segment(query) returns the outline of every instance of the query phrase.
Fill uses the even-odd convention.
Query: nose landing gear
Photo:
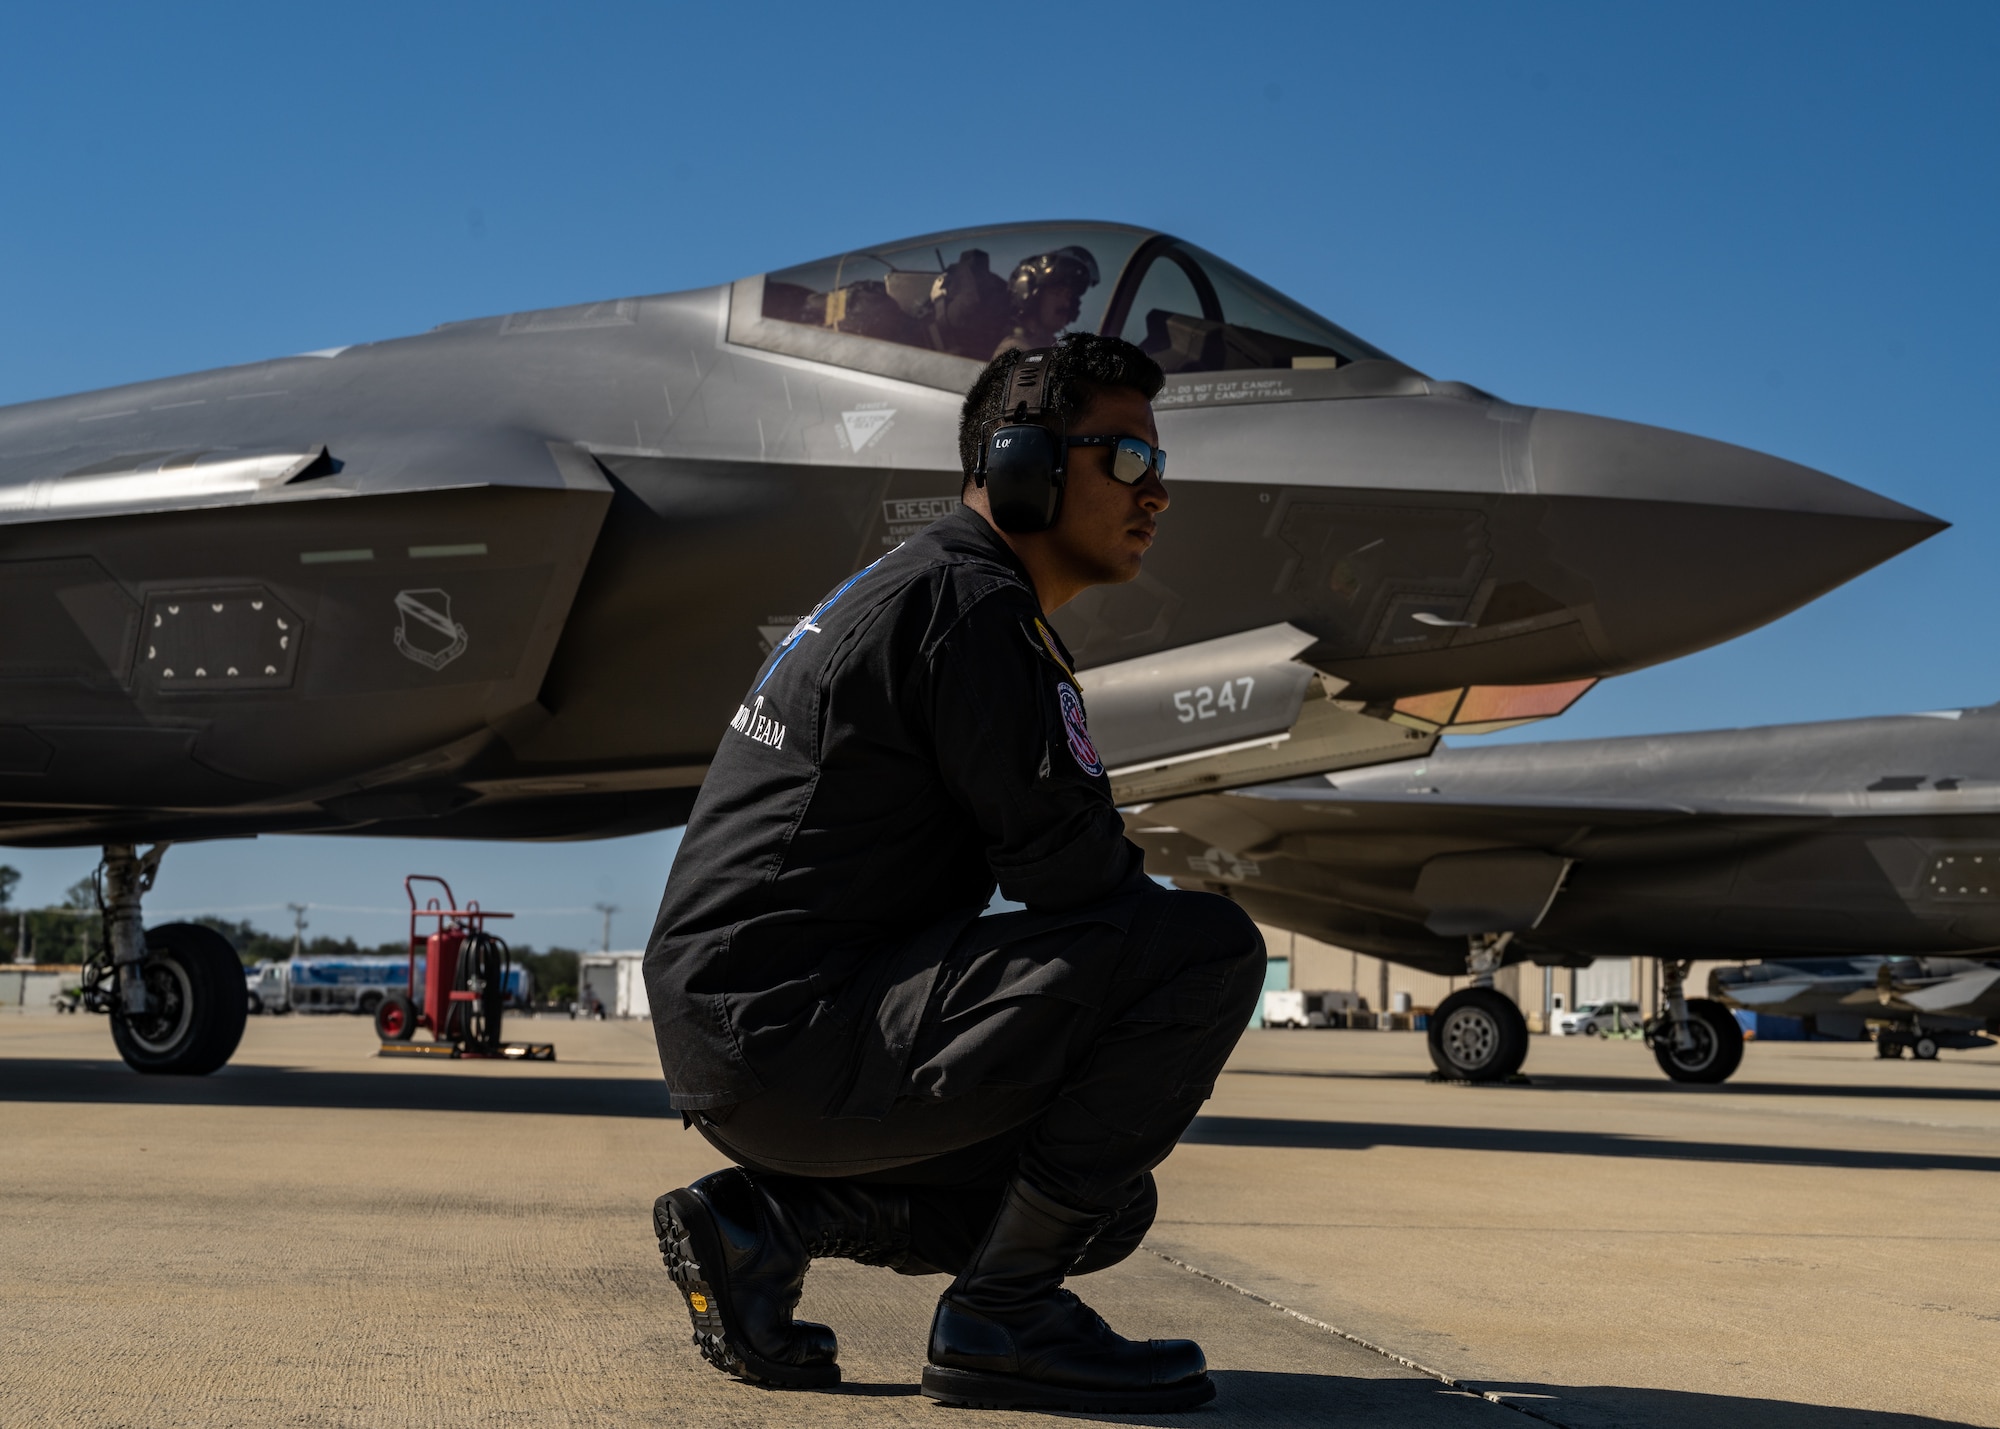
[[[81,1003],[87,1010],[109,1014],[113,1040],[122,1058],[138,1073],[203,1076],[225,1065],[241,1040],[247,1015],[242,966],[231,944],[214,930],[191,924],[167,924],[146,930],[140,909],[167,845],[158,843],[141,856],[133,845],[106,845],[97,881],[104,921],[103,942],[83,971]]]
[[[1645,1025],[1645,1036],[1662,1071],[1673,1081],[1695,1084],[1717,1084],[1726,1080],[1739,1068],[1745,1047],[1742,1029],[1728,1009],[1709,998],[1685,998],[1684,983],[1691,961],[1682,959],[1661,960],[1663,1011]]]

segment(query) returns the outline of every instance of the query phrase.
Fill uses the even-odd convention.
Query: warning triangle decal
[[[889,426],[895,415],[895,409],[882,409],[842,412],[842,418],[851,449],[856,452],[863,450]]]

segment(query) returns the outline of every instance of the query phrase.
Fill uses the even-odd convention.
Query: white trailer
[[[580,955],[579,961],[579,986],[571,1017],[618,1018],[646,1018],[650,1016],[650,1007],[643,977],[643,950]]]

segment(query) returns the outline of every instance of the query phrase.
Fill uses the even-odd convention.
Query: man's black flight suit
[[[926,1267],[957,1272],[1014,1175],[1071,1208],[1127,1212],[1099,1238],[1104,1252],[1128,1253],[1152,1218],[1151,1176],[1207,1097],[1262,985],[1263,946],[1253,923],[1226,898],[1163,889],[1143,875],[1141,851],[1125,839],[1065,648],[1042,616],[1025,569],[979,513],[961,508],[839,586],[776,647],[729,726],[695,805],[649,945],[645,967],[661,1061],[673,1102],[728,1157],[752,1171],[912,1187],[912,1238]],[[995,885],[1027,910],[981,917]]]

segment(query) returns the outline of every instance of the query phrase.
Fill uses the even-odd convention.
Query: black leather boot
[[[687,1302],[697,1345],[704,1358],[719,1369],[749,1381],[777,1387],[828,1387],[840,1383],[836,1336],[828,1326],[792,1319],[810,1260],[840,1257],[922,1274],[932,1270],[911,1261],[907,1197],[891,1188],[758,1174],[731,1167],[657,1199],[653,1220],[666,1266]]]
[[[1190,1408],[1214,1398],[1200,1346],[1185,1340],[1136,1342],[1119,1336],[1060,1282],[1113,1217],[1069,1209],[1018,1178],[1011,1184],[985,1240],[963,1272],[941,1298],[934,1317],[922,1392],[945,1403],[995,1408],[1061,1409],[1145,1413]]]
[[[911,1208],[907,1192],[899,1188],[832,1179],[785,1177],[751,1173],[751,1180],[792,1223],[810,1259],[842,1258],[912,1274],[937,1273],[913,1254],[911,1246]]]
[[[810,1256],[789,1218],[778,1211],[744,1171],[730,1167],[658,1198],[652,1215],[665,1265],[684,1298],[693,1324],[693,1340],[704,1359],[722,1371],[754,1383],[789,1388],[828,1387],[840,1383],[835,1333],[827,1326],[793,1320]]]

